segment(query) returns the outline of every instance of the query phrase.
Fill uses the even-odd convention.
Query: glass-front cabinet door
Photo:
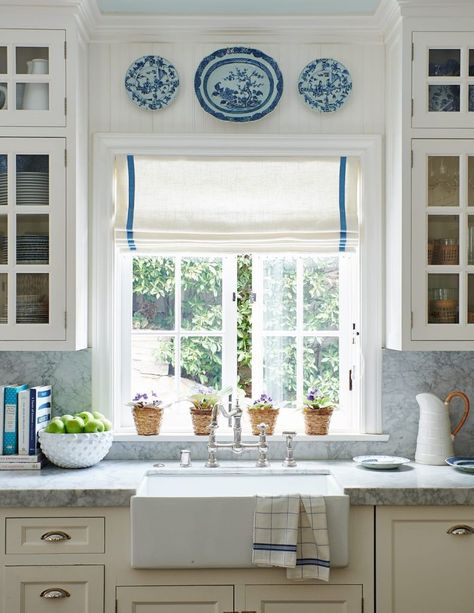
[[[474,339],[474,140],[413,140],[412,201],[412,307],[413,315],[412,340],[456,340],[465,341]]]
[[[66,290],[65,243],[65,173],[64,162],[65,140],[58,138],[0,138],[0,341],[47,340],[65,340],[65,294]]]
[[[474,35],[470,32],[414,32],[413,37],[412,90],[412,127],[467,127],[474,128]]]
[[[24,126],[28,127],[49,126],[66,126],[65,80],[65,32],[61,30],[32,30],[0,29],[0,126]]]

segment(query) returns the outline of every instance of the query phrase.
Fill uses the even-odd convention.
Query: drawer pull
[[[61,542],[66,541],[71,539],[70,535],[62,531],[51,531],[46,533],[41,536],[41,540],[48,542],[54,543],[55,542]]]
[[[61,599],[70,597],[70,593],[65,590],[61,588],[49,588],[45,590],[40,594],[41,599],[42,598],[49,599]]]
[[[449,534],[456,535],[470,535],[474,534],[474,529],[467,525],[455,525],[447,530],[448,535]]]

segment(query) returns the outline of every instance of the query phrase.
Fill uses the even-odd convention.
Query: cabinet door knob
[[[470,535],[474,534],[474,529],[468,525],[456,525],[454,526],[453,526],[447,530],[447,534],[458,535]]]
[[[41,599],[42,598],[49,599],[61,599],[70,597],[70,593],[67,591],[61,588],[49,588],[45,590],[40,594]]]
[[[57,530],[59,531],[51,531],[46,533],[41,536],[41,540],[48,542],[61,542],[66,541],[71,539],[70,535],[62,531]]]

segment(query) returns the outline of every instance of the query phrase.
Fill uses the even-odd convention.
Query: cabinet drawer
[[[105,537],[104,532],[105,519],[101,517],[57,518],[31,518],[6,518],[6,554],[53,554],[105,553]]]
[[[63,613],[102,613],[104,605],[104,570],[102,566],[78,566],[11,566],[5,568],[5,583],[3,591],[4,595],[5,611],[19,613],[49,613],[54,610]]]

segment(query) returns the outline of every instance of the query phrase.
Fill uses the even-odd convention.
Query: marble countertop
[[[152,467],[153,461],[110,460],[101,462],[92,468],[72,470],[62,469],[50,465],[39,471],[0,471],[0,507],[120,507],[129,506],[130,500],[146,471]],[[365,469],[349,461],[313,461],[309,462],[299,462],[298,467],[302,467],[330,470],[351,501],[351,505],[474,505],[474,474],[466,474],[447,466],[427,466],[411,463],[394,470],[385,471]],[[177,468],[176,462],[164,462],[167,468]],[[194,462],[193,467],[203,466],[203,462]],[[274,463],[274,468],[280,468],[280,464]]]

